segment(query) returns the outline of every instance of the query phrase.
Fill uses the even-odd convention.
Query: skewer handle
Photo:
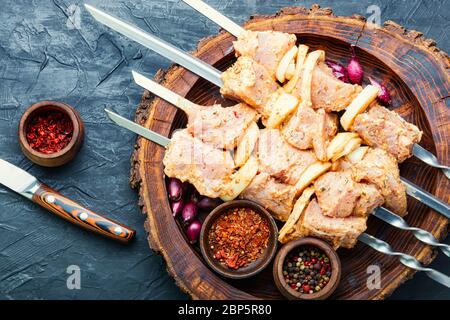
[[[450,288],[450,277],[438,271],[431,268],[427,268],[422,266],[420,262],[414,257],[401,252],[397,252],[393,250],[391,246],[386,242],[372,236],[366,233],[362,233],[357,239],[368,245],[374,249],[384,254],[398,257],[399,261],[404,265],[412,269],[425,272],[427,276],[445,286]]]
[[[440,248],[443,253],[449,257],[450,257],[450,245],[445,244],[439,242],[439,240],[435,238],[433,234],[427,231],[420,228],[415,227],[411,227],[403,218],[394,213],[389,210],[382,207],[378,207],[374,212],[373,215],[391,225],[402,230],[411,231],[416,238],[426,244]]]
[[[431,166],[436,168],[440,168],[448,179],[450,179],[450,167],[440,164],[439,161],[435,155],[417,144],[414,144],[412,151],[414,156],[422,161],[427,164]]]
[[[406,187],[407,194],[443,215],[449,219],[450,219],[450,206],[446,203],[437,198],[433,195],[421,188],[406,179],[401,177],[401,181],[403,182]]]

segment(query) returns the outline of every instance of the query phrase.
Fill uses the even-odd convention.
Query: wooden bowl
[[[392,109],[425,132],[420,144],[436,155],[442,163],[450,165],[450,134],[449,130],[450,114],[446,97],[450,91],[450,60],[446,54],[437,48],[432,40],[424,38],[419,32],[407,30],[389,20],[382,26],[376,26],[366,21],[360,16],[335,17],[331,10],[314,5],[311,9],[299,7],[285,8],[272,15],[254,16],[245,24],[245,28],[256,30],[273,30],[295,33],[300,43],[306,43],[312,50],[324,49],[328,58],[345,64],[350,56],[349,44],[356,44],[357,53],[366,75],[386,84],[392,95]],[[235,281],[219,276],[209,268],[200,254],[187,242],[172,215],[165,186],[162,161],[165,149],[143,138],[138,138],[132,160],[133,166],[131,183],[139,192],[139,204],[147,218],[145,223],[150,247],[164,256],[169,274],[175,278],[177,285],[195,299],[280,299],[284,298],[275,285],[271,269],[267,268],[250,279]],[[415,271],[401,264],[396,257],[387,256],[374,250],[359,242],[352,250],[339,249],[342,266],[341,282],[330,299],[382,299],[389,295],[399,286],[414,275]],[[173,66],[164,72],[159,72],[155,79],[168,88],[196,103],[203,105],[211,105],[215,103],[233,103],[222,98],[217,87],[179,66]],[[145,92],[136,113],[136,122],[165,136],[170,136],[174,129],[186,127],[186,115],[172,105]],[[436,252],[429,246],[417,241],[412,233],[401,231],[375,218],[369,218],[367,232],[390,243],[395,249],[412,255],[426,265],[434,259]],[[448,201],[450,192],[450,182],[440,171],[411,158],[400,165],[401,175],[444,201]],[[228,33],[222,32],[201,41],[193,55],[223,71],[235,61],[233,46],[234,37]],[[447,219],[408,196],[408,214],[404,219],[411,225],[428,230],[441,240],[447,235]],[[378,265],[382,273],[380,288],[371,290],[366,286],[368,266]]]
[[[336,252],[328,243],[316,238],[307,237],[305,238],[289,242],[281,248],[275,258],[273,266],[273,275],[275,283],[278,289],[286,298],[291,300],[295,299],[308,300],[322,300],[328,298],[336,289],[338,287],[341,276],[341,265],[339,257]],[[283,274],[283,264],[287,255],[294,249],[303,246],[310,246],[315,247],[323,251],[327,255],[330,260],[332,273],[328,284],[321,290],[315,293],[309,294],[305,293],[301,293],[293,289],[285,282]]]
[[[23,152],[28,159],[37,164],[46,167],[56,167],[66,164],[74,158],[78,152],[82,144],[84,136],[84,125],[78,112],[73,108],[67,104],[55,101],[49,101],[45,100],[34,104],[23,114],[19,123],[19,143]],[[46,111],[48,110],[53,110],[62,112],[69,117],[73,125],[73,131],[72,138],[68,145],[60,151],[50,154],[45,154],[35,150],[28,143],[26,136],[26,132],[30,119],[37,113]]]
[[[244,200],[236,200],[224,203],[217,207],[208,215],[203,224],[200,235],[200,248],[203,256],[207,264],[217,273],[225,277],[235,279],[240,279],[252,277],[266,268],[276,254],[277,248],[278,228],[273,218],[268,211],[258,204],[252,201]],[[223,265],[217,260],[213,258],[213,253],[210,248],[208,238],[208,234],[215,221],[223,214],[229,210],[236,208],[250,208],[269,222],[270,235],[269,236],[268,246],[260,257],[256,260],[247,265],[236,270],[233,270]]]

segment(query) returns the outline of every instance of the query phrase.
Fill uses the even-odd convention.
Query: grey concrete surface
[[[136,193],[128,187],[129,161],[135,139],[134,134],[120,130],[106,118],[103,109],[108,107],[131,119],[142,94],[141,89],[132,82],[130,71],[135,69],[151,76],[160,68],[167,68],[171,62],[122,37],[94,21],[78,0],[1,0],[0,19],[0,157],[20,166],[84,205],[136,228],[139,233],[134,244],[126,247],[85,232],[65,222],[0,186],[0,299],[184,299],[189,298],[180,291],[166,272],[164,262],[148,248],[143,224],[144,218],[138,209]],[[424,32],[427,37],[435,39],[439,47],[449,52],[450,0],[368,0],[304,1],[208,0],[209,3],[236,21],[243,22],[252,14],[269,14],[285,6],[297,5],[308,6],[317,2],[324,6],[332,7],[337,15],[358,14],[368,16],[367,9],[371,4],[380,6],[382,20],[393,20],[406,27]],[[60,100],[69,103],[79,111],[86,125],[86,137],[84,145],[75,161],[59,169],[45,169],[32,164],[20,151],[17,141],[17,127],[21,114],[33,103],[44,99]],[[181,1],[163,0],[115,0],[109,1],[87,0],[85,1],[134,23],[185,50],[193,50],[200,38],[218,32],[218,27],[192,10]],[[435,283],[422,274],[418,274],[394,293],[391,299],[450,299],[450,291]],[[81,268],[81,290],[70,290],[66,287],[67,267],[75,264]],[[441,254],[432,266],[445,272],[449,270],[450,262]]]

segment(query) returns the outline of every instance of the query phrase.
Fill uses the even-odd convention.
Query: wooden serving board
[[[245,24],[246,29],[265,30],[270,29],[297,34],[299,41],[308,45],[313,49],[322,49],[326,51],[327,58],[344,62],[350,58],[349,44],[357,44],[357,52],[366,74],[387,84],[393,96],[393,109],[409,121],[419,126],[424,132],[422,145],[437,155],[441,162],[450,165],[450,114],[449,110],[450,82],[450,60],[447,54],[436,48],[434,41],[425,38],[418,31],[408,31],[391,21],[386,22],[382,28],[367,23],[362,16],[335,17],[331,10],[314,5],[311,9],[297,7],[285,8],[273,16],[254,16]],[[162,161],[165,149],[145,139],[138,138],[132,159],[131,184],[138,189],[140,198],[139,204],[147,218],[145,225],[150,247],[164,256],[169,274],[174,277],[178,286],[195,299],[235,299],[282,298],[274,285],[270,266],[260,274],[251,279],[234,281],[222,278],[208,268],[195,248],[188,244],[182,231],[172,216],[165,187]],[[342,261],[342,279],[339,287],[332,297],[336,299],[382,299],[390,295],[394,289],[413,276],[414,271],[403,266],[396,258],[380,254],[360,242],[353,250],[339,249],[338,253]],[[231,103],[222,99],[218,88],[179,66],[173,66],[166,72],[159,71],[156,78],[167,87],[197,104]],[[174,129],[182,127],[186,124],[186,116],[170,104],[145,92],[136,114],[137,122],[168,137]],[[436,251],[416,240],[411,233],[399,231],[372,217],[368,221],[368,233],[389,242],[394,249],[413,255],[426,265],[435,258]],[[412,158],[401,165],[401,175],[449,203],[450,183],[441,172]],[[194,55],[224,71],[235,61],[232,43],[234,37],[227,33],[222,32],[215,36],[202,40]],[[410,225],[426,229],[440,239],[447,235],[448,220],[409,197],[407,221]],[[370,290],[366,287],[368,265],[380,265],[382,280],[380,289]]]

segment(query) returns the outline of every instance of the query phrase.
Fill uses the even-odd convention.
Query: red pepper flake
[[[235,208],[227,211],[215,221],[210,230],[208,235],[208,239],[211,249],[214,253],[213,257],[231,269],[238,269],[258,259],[267,247],[270,233],[268,221],[250,208]]]
[[[26,129],[26,137],[30,147],[39,152],[46,154],[50,154],[58,152],[65,148],[71,141],[73,133],[73,124],[69,117],[64,113],[53,110],[47,110],[33,115]]]

